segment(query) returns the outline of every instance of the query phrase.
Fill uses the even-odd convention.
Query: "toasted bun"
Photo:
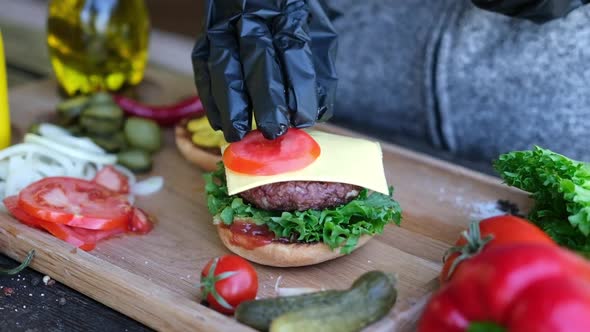
[[[205,149],[199,147],[192,142],[191,138],[191,134],[186,128],[186,121],[181,121],[175,128],[175,136],[176,146],[185,159],[206,171],[215,171],[217,168],[217,163],[221,160],[221,156]]]
[[[229,229],[218,224],[217,227],[219,237],[225,246],[234,253],[248,260],[264,265],[276,267],[294,267],[311,265],[334,259],[344,255],[340,253],[340,249],[331,250],[325,243],[304,244],[296,243],[288,244],[275,242],[252,249],[248,249],[232,243],[232,233]],[[364,235],[360,238],[355,250],[367,243],[373,237]],[[234,235],[238,237],[244,235]]]

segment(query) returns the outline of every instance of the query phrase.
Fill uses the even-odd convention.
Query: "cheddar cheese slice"
[[[388,188],[383,166],[381,147],[378,142],[332,134],[309,129],[308,133],[317,141],[321,148],[320,156],[310,165],[301,170],[269,176],[256,176],[239,173],[226,168],[226,176],[228,195],[234,195],[252,188],[273,183],[289,181],[316,181],[345,183],[355,185],[388,195]]]

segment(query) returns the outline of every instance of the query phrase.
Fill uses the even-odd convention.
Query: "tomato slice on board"
[[[150,232],[153,228],[153,222],[151,217],[146,213],[142,210],[134,206],[132,214],[129,225],[129,231],[139,234],[146,234]]]
[[[79,248],[88,251],[94,249],[97,242],[126,232],[126,228],[122,227],[105,231],[99,230],[90,230],[63,225],[44,221],[28,214],[24,210],[19,207],[18,196],[11,196],[4,199],[4,204],[11,215],[24,224],[33,227],[45,230],[54,236]]]
[[[282,136],[273,140],[267,140],[259,130],[249,132],[241,141],[230,144],[225,150],[223,156],[223,161],[226,167],[231,170],[237,172],[252,175],[274,175],[302,169],[314,162],[319,157],[321,150],[319,145],[307,132],[295,128],[291,128]]]
[[[108,189],[118,193],[125,194],[129,193],[129,182],[127,177],[116,169],[111,165],[103,167],[97,174],[91,182],[99,184]]]
[[[48,222],[89,229],[100,230],[107,230],[127,227],[132,208],[126,198],[100,185],[84,180],[65,177],[48,177],[34,183],[22,190],[19,195],[19,207],[32,216]]]
[[[3,202],[6,208],[11,215],[17,219],[22,223],[28,226],[36,228],[43,229],[38,218],[33,217],[24,212],[23,210],[18,207],[18,196],[9,196],[4,199]]]

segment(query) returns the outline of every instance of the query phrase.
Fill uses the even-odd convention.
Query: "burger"
[[[349,254],[369,241],[372,237],[383,232],[385,225],[401,223],[401,208],[393,198],[393,188],[387,185],[382,160],[381,148],[377,142],[311,130],[290,129],[286,134],[274,140],[267,140],[256,129],[250,132],[239,142],[222,145],[215,170],[204,175],[208,207],[222,243],[231,251],[249,260],[263,265],[281,267],[305,266],[319,263]],[[200,149],[194,142],[190,149]]]

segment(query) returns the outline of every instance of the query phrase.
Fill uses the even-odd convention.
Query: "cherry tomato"
[[[295,128],[291,128],[282,136],[273,140],[267,140],[259,130],[250,131],[241,141],[230,144],[225,150],[223,156],[223,161],[226,167],[233,171],[246,174],[255,175],[273,175],[302,169],[314,162],[319,157],[321,150],[319,145],[307,132]]]
[[[62,177],[48,177],[34,183],[22,190],[19,195],[19,207],[32,216],[48,222],[89,229],[102,230],[118,229],[128,224],[132,207],[125,197],[92,182],[74,178]]]
[[[153,222],[150,216],[142,210],[136,207],[133,207],[132,214],[129,225],[129,231],[139,234],[146,234],[150,232],[153,228]]]
[[[109,165],[104,167],[97,173],[92,182],[101,185],[106,188],[117,193],[125,194],[129,193],[129,185],[128,178],[123,174],[116,169],[111,165]]]
[[[237,306],[244,301],[255,299],[258,288],[258,277],[256,271],[250,263],[241,257],[236,255],[225,255],[211,260],[210,260],[201,272],[201,281],[200,285],[202,293],[202,297],[206,299],[210,306],[217,311],[226,314],[233,314]]]
[[[125,227],[108,230],[90,230],[81,228],[77,228],[45,221],[30,215],[18,206],[18,196],[11,196],[4,199],[4,204],[11,215],[24,224],[33,227],[45,230],[54,236],[79,248],[88,251],[94,249],[98,241],[109,238],[127,231]]]
[[[445,258],[445,262],[440,275],[440,283],[443,284],[451,278],[452,276],[461,266],[460,262],[484,250],[501,245],[517,243],[535,243],[557,245],[550,237],[539,228],[527,220],[513,216],[507,215],[502,215],[489,218],[471,224],[469,230],[464,233],[457,241],[454,247],[449,251],[450,255]],[[458,259],[457,264],[454,262]]]

